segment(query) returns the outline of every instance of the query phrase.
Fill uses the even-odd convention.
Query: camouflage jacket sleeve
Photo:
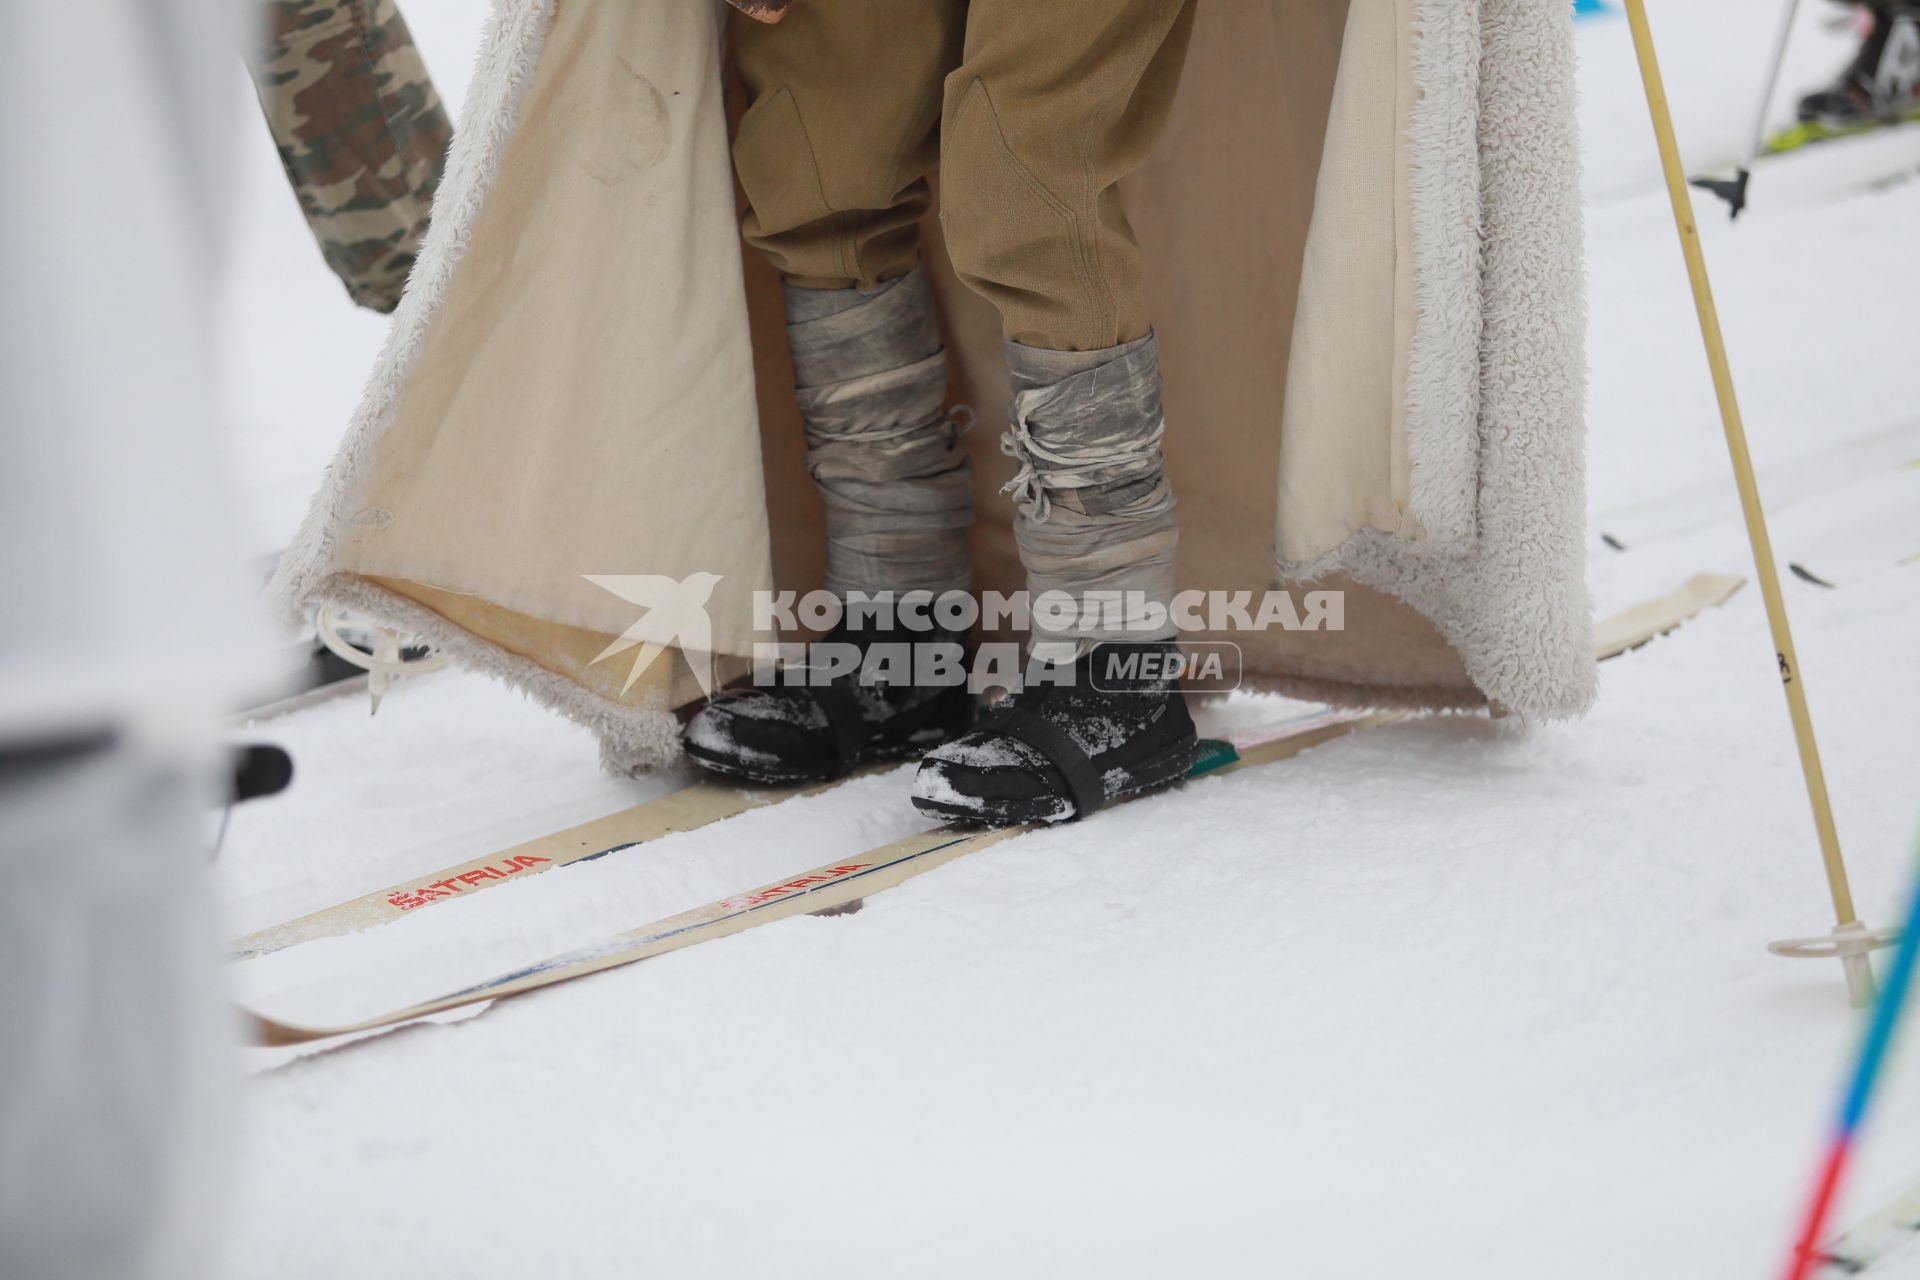
[[[249,60],[261,103],[290,182],[327,263],[358,304],[384,313],[396,306],[426,227],[431,201],[442,175],[452,127],[394,0],[264,0],[264,43]]]

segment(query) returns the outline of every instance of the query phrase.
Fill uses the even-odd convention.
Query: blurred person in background
[[[200,1278],[212,1275],[232,1117],[232,1062],[208,872],[207,800],[217,795],[217,711],[264,671],[248,668],[247,618],[215,428],[210,298],[227,190],[224,161],[240,8],[229,0],[102,0],[83,15],[67,0],[10,0],[8,73],[0,85],[0,411],[0,1015],[0,1276],[22,1280]]]
[[[1862,35],[1856,56],[1833,83],[1804,96],[1797,107],[1800,122],[1824,137],[1839,136],[1888,123],[1920,118],[1920,6],[1884,0],[1857,6]]]

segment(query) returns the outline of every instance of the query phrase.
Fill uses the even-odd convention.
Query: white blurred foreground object
[[[1897,930],[1870,931],[1858,920],[1825,780],[1766,523],[1694,215],[1643,0],[1625,0],[1648,103],[1717,396],[1721,417],[1768,617],[1837,924],[1828,945],[1809,945],[1821,940],[1795,939],[1769,947],[1775,954],[1797,958],[1840,958],[1851,1002],[1857,1007],[1869,1004],[1876,998],[1870,951],[1897,941]]]
[[[209,955],[215,917],[203,884],[206,860],[197,782],[179,762],[121,743],[29,769],[0,767],[0,863],[9,887],[0,897],[0,965],[9,976],[0,1004],[7,1031],[0,1039],[0,1275],[36,1280],[188,1280],[208,1275],[230,1145],[228,1022]]]
[[[15,0],[7,6],[8,70],[0,85],[0,353],[0,753],[0,970],[0,1227],[0,1276],[37,1280],[186,1280],[212,1274],[229,1127],[229,1069],[199,801],[212,790],[215,710],[250,681],[241,572],[221,521],[228,510],[213,442],[208,293],[225,186],[219,158],[239,9],[211,0],[108,0],[84,21],[87,85],[75,92],[76,8],[65,0]]]

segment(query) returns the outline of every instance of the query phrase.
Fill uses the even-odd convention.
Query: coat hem
[[[1482,334],[1480,164],[1477,151],[1481,0],[1419,0],[1414,10],[1410,57],[1413,100],[1406,133],[1409,218],[1413,264],[1414,319],[1407,350],[1405,428],[1409,471],[1407,512],[1425,537],[1417,549],[1434,550],[1472,540],[1476,533],[1480,410],[1478,353]]]
[[[393,420],[402,392],[424,349],[433,318],[443,304],[483,205],[493,191],[536,71],[557,0],[523,0],[519,5],[497,5],[484,31],[475,73],[448,155],[448,161],[421,248],[381,350],[341,444],[299,530],[282,557],[267,591],[274,611],[286,627],[297,627],[338,565],[341,535],[361,505],[381,440]]]
[[[1415,109],[1408,138],[1418,313],[1410,351],[1408,444],[1417,500],[1444,530],[1466,511],[1467,542],[1412,541],[1364,528],[1327,553],[1303,561],[1275,560],[1284,579],[1307,582],[1337,572],[1404,602],[1436,624],[1487,701],[1529,719],[1572,719],[1590,707],[1598,688],[1590,604],[1584,580],[1584,289],[1579,247],[1583,241],[1571,10],[1546,0],[1419,0],[1415,20]]]
[[[681,759],[680,721],[671,711],[656,707],[629,707],[613,703],[567,678],[477,636],[422,605],[353,574],[334,574],[321,581],[310,596],[314,603],[337,605],[386,620],[468,667],[523,692],[540,705],[568,717],[594,733],[600,741],[602,767],[612,774],[629,774],[672,766]]]

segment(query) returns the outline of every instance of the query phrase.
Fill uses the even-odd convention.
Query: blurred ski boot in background
[[[1849,136],[1892,124],[1920,119],[1920,7],[1901,4],[1878,4],[1863,7],[1864,37],[1855,58],[1834,83],[1804,96],[1798,104],[1798,124],[1772,139],[1769,149],[1778,152],[1818,141]]]

